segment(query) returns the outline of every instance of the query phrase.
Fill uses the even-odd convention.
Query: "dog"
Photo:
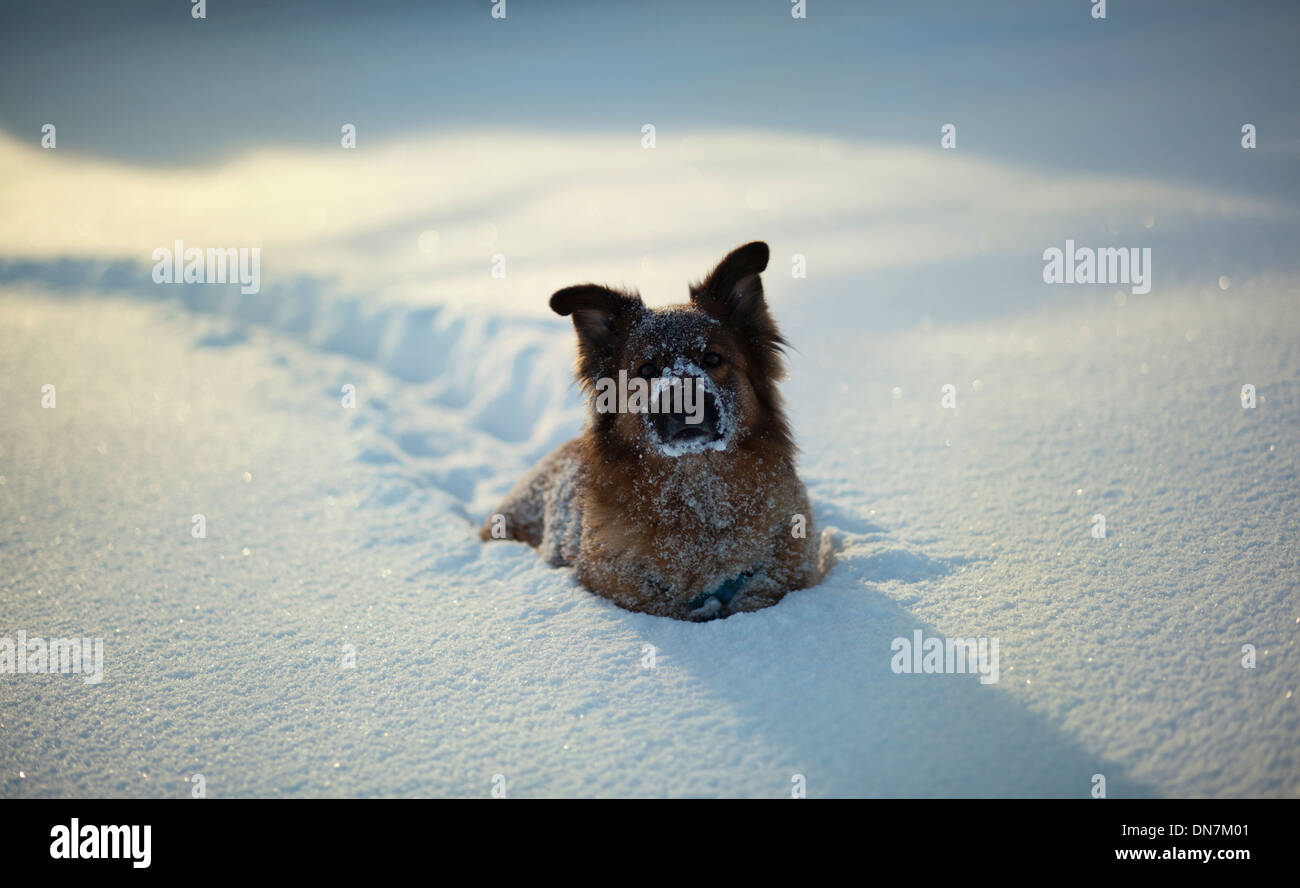
[[[699,622],[776,605],[788,592],[813,585],[821,578],[810,504],[795,468],[796,450],[776,383],[784,377],[784,340],[766,305],[760,276],[770,260],[767,244],[755,241],[730,252],[704,280],[689,287],[689,302],[653,310],[637,294],[589,283],[554,292],[549,305],[558,315],[571,317],[577,336],[576,377],[590,404],[585,432],[552,452],[523,477],[480,531],[481,540],[514,539],[533,545],[554,566],[572,566],[584,587],[628,610]]]

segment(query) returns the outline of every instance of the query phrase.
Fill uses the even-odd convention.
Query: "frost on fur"
[[[805,490],[794,469],[795,451],[776,384],[783,375],[780,334],[766,307],[759,275],[769,261],[767,245],[755,241],[730,253],[704,281],[691,287],[691,302],[660,309],[646,308],[638,295],[587,283],[559,291],[550,300],[555,312],[572,317],[578,341],[577,379],[591,399],[585,433],[554,451],[519,482],[498,511],[507,517],[508,537],[533,544],[551,564],[573,566],[579,580],[590,590],[627,609],[691,620],[711,619],[770,606],[792,590],[809,586],[819,579],[817,543]],[[609,410],[606,381],[643,380],[648,402],[619,398],[619,410]],[[699,415],[686,416],[681,406],[667,397],[673,386],[695,385],[703,402]],[[791,515],[809,519],[805,534],[790,533]]]

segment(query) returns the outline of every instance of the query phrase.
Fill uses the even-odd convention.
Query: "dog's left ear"
[[[769,259],[769,248],[765,242],[755,241],[740,247],[729,253],[702,282],[692,286],[690,292],[692,302],[719,320],[741,330],[772,325],[765,303],[760,273],[766,269]]]
[[[752,369],[765,384],[783,378],[782,346],[787,344],[769,313],[764,297],[760,273],[766,269],[769,259],[769,249],[766,243],[757,240],[740,247],[728,254],[702,283],[691,286],[691,302],[731,328],[749,348]],[[775,395],[771,395],[771,404],[776,404]]]

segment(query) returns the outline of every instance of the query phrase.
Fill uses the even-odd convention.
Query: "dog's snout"
[[[702,386],[693,386],[696,395],[692,403],[672,403],[671,408],[656,414],[655,425],[660,440],[666,443],[688,441],[698,439],[711,440],[717,436],[719,411],[716,400],[712,394],[704,390]]]
[[[658,420],[658,429],[661,439],[665,441],[673,441],[704,436],[711,433],[707,421],[691,422],[694,417],[684,414],[661,414]]]

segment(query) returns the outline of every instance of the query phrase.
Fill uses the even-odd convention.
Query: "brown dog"
[[[795,450],[775,383],[784,376],[781,336],[767,308],[759,275],[768,264],[768,245],[756,241],[732,251],[703,282],[690,287],[690,303],[652,310],[636,295],[589,284],[561,289],[549,301],[554,312],[572,317],[578,340],[577,377],[592,405],[586,432],[551,453],[521,480],[480,532],[482,539],[517,539],[535,546],[554,565],[572,565],[584,586],[627,609],[682,619],[709,619],[771,606],[792,590],[810,586],[819,580],[810,506],[794,466]]]

